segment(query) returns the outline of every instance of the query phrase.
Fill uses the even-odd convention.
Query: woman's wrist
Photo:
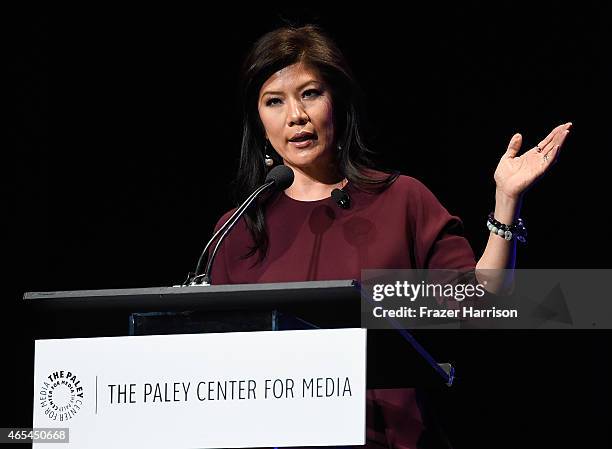
[[[519,217],[522,201],[522,196],[515,197],[509,196],[496,189],[494,215],[495,219],[503,223],[512,223]]]

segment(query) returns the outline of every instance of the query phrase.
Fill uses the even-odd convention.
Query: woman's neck
[[[336,188],[342,188],[346,185],[347,180],[335,170],[324,173],[316,173],[308,172],[299,168],[291,167],[295,176],[293,184],[289,188],[284,191],[286,195],[293,199],[301,201],[314,201],[324,199],[330,197],[332,191]]]

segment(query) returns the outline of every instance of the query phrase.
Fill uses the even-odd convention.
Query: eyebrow
[[[300,85],[297,89],[297,90],[301,90],[302,89],[306,86],[312,83],[321,84],[323,84],[321,82],[314,79],[312,79]],[[275,91],[266,91],[261,95],[261,99],[262,98],[267,95],[283,95],[284,93],[285,92]]]

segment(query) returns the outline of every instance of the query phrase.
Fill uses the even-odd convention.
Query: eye
[[[320,91],[316,89],[308,89],[302,94],[304,98],[312,98],[317,97],[321,95],[321,91]]]
[[[282,101],[278,98],[272,97],[274,98],[269,98],[265,103],[266,106],[271,106],[282,103],[280,102]]]

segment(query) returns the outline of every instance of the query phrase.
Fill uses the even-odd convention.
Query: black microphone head
[[[274,183],[274,189],[279,190],[284,190],[291,186],[294,180],[294,174],[292,170],[288,167],[284,165],[279,165],[270,170],[270,171],[267,175],[265,181],[267,183],[271,181],[275,182]]]
[[[343,190],[336,188],[332,190],[331,195],[332,199],[337,203],[339,207],[345,209],[349,209],[350,207],[350,198],[348,194],[348,193]]]

